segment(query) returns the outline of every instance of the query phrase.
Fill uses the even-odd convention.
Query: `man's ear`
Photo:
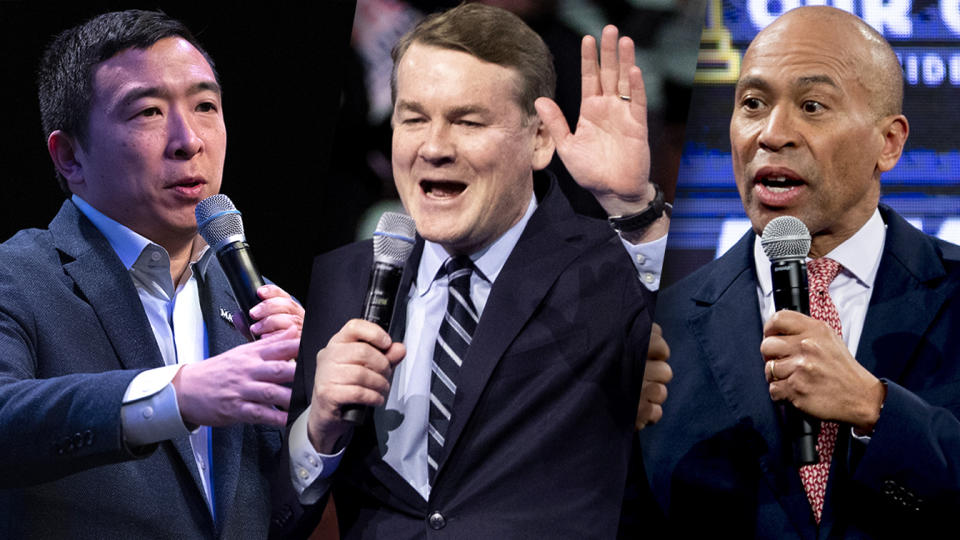
[[[877,162],[877,169],[881,172],[886,172],[892,169],[896,165],[902,154],[905,143],[909,133],[909,125],[907,119],[902,115],[896,115],[884,119],[881,128],[884,139],[884,145]]]
[[[59,130],[55,130],[49,135],[47,143],[48,151],[56,169],[66,180],[69,187],[74,191],[73,187],[84,183],[84,172],[81,158],[83,151],[77,139]]]
[[[532,166],[533,170],[542,170],[551,162],[555,150],[556,144],[547,129],[545,125],[537,116],[531,120],[537,123],[536,132],[534,135],[534,144]]]

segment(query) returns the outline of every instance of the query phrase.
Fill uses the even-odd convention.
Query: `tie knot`
[[[837,261],[825,257],[821,257],[810,261],[807,265],[808,273],[808,278],[811,290],[828,290],[829,286],[839,273],[842,267]]]
[[[447,275],[451,287],[459,288],[469,288],[469,279],[473,269],[473,263],[469,257],[461,255],[449,258],[444,264],[444,269]]]

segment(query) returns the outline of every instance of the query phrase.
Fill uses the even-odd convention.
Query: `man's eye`
[[[197,105],[197,111],[204,112],[216,112],[218,109],[216,104],[212,102],[204,102]]]
[[[158,116],[162,114],[161,110],[156,107],[151,107],[140,111],[139,116],[145,117],[149,117]]]
[[[803,111],[807,113],[817,113],[822,111],[826,108],[821,103],[814,101],[808,101],[803,102],[802,107]]]
[[[762,106],[762,102],[757,98],[749,97],[742,100],[742,105],[745,109],[752,110],[759,110]]]
[[[476,127],[482,127],[483,125],[484,124],[478,122],[467,120],[460,120],[456,122],[458,123],[457,124],[467,127],[475,128]]]

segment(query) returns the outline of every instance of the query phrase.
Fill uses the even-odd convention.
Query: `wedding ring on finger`
[[[775,363],[772,359],[766,363],[768,364],[771,378],[772,381],[777,381],[779,380],[775,373]]]
[[[632,96],[620,94],[618,97],[622,100],[628,102],[630,102],[632,98],[630,97]]]

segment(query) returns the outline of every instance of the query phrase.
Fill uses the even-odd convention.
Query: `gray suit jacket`
[[[0,538],[264,538],[270,521],[270,486],[268,480],[280,457],[281,435],[278,429],[242,425],[214,429],[212,454],[216,524],[207,509],[188,438],[166,441],[133,452],[122,443],[120,413],[123,392],[136,373],[164,364],[132,280],[106,239],[68,200],[46,230],[24,230],[0,246],[0,440]],[[237,310],[228,282],[215,259],[197,276],[211,356],[247,341],[220,314],[220,309]]]

